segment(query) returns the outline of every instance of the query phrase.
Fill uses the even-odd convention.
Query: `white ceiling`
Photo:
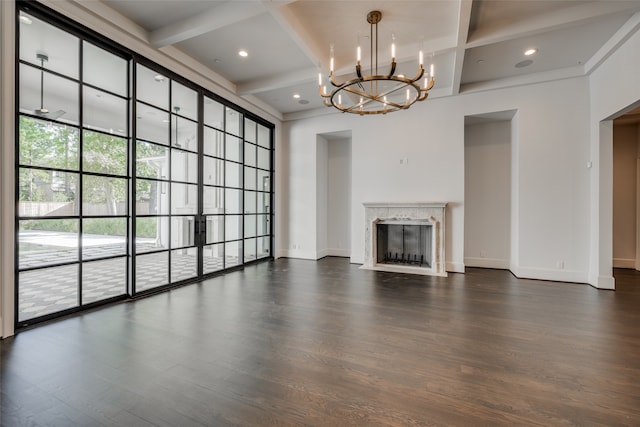
[[[417,68],[418,50],[424,49],[426,62],[435,64],[436,83],[430,97],[449,96],[464,92],[496,88],[588,74],[612,52],[618,42],[637,30],[636,26],[625,25],[634,13],[640,12],[640,0],[630,1],[604,0],[597,1],[511,0],[417,0],[410,1],[332,0],[102,0],[102,3],[140,26],[150,43],[158,47],[173,46],[192,57],[229,82],[240,96],[246,96],[249,101],[254,97],[271,106],[286,118],[288,114],[323,107],[317,88],[317,73],[321,69],[326,76],[329,64],[330,45],[334,44],[337,75],[345,77],[353,71],[357,42],[363,47],[363,64],[369,64],[369,26],[365,17],[370,10],[380,10],[383,15],[379,28],[381,66],[385,69],[390,58],[390,42],[393,33],[397,43],[398,73],[413,75]],[[535,55],[526,58],[523,53],[530,46],[539,49]],[[534,62],[521,68],[515,65],[528,58]],[[248,51],[249,57],[242,58],[236,53],[242,48]],[[300,99],[293,99],[294,92],[300,94]],[[84,6],[90,8],[92,2],[85,2]]]

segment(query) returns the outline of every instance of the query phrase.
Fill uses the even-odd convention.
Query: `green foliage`
[[[88,219],[83,222],[83,233],[88,234],[119,236],[126,236],[126,220],[122,218],[101,218],[99,219]]]
[[[78,230],[78,221],[74,219],[50,219],[46,220],[38,220],[20,221],[20,229],[25,230],[55,231],[60,232],[71,232],[76,233]]]
[[[157,230],[159,218],[147,217],[142,218],[136,218],[136,237],[155,238],[157,235]]]

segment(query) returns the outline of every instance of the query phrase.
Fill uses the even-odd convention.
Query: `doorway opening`
[[[351,205],[352,201],[351,190],[352,143],[351,136],[351,131],[343,131],[317,135],[316,186],[316,259],[328,256],[351,257]]]

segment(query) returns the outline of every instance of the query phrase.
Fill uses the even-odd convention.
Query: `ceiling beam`
[[[329,51],[328,47],[321,47],[318,44],[298,18],[289,8],[272,8],[268,11],[281,27],[292,39],[310,61],[318,67],[328,69],[328,55]]]
[[[619,2],[603,1],[586,3],[545,14],[523,21],[517,21],[496,27],[474,32],[469,39],[466,48],[472,48],[497,43],[509,40],[551,31],[573,25],[582,24],[597,20],[605,16],[630,11],[636,11],[640,8],[638,2]]]
[[[249,94],[254,94],[279,89],[290,87],[300,84],[307,83],[317,80],[317,70],[315,67],[306,69],[292,71],[274,76],[272,76],[257,80],[253,80],[247,83],[238,85],[237,90],[238,94],[243,96]]]
[[[464,61],[466,43],[468,35],[472,9],[472,0],[461,0],[459,4],[459,12],[456,49],[454,58],[453,76],[451,90],[451,95],[456,95],[459,93]]]
[[[151,32],[149,36],[149,41],[153,46],[158,48],[178,43],[221,28],[237,23],[280,7],[286,4],[290,3],[295,0],[278,0],[274,1],[260,0],[254,1],[228,1],[221,3],[202,13],[181,20],[157,29]]]

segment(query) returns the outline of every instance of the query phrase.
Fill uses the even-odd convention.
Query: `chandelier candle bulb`
[[[430,67],[430,75],[433,80],[434,77],[434,64],[431,64]]]
[[[392,43],[391,48],[391,52],[392,60],[395,60],[396,56],[396,54],[395,43]]]
[[[330,72],[333,73],[334,69],[334,58],[335,57],[331,56],[330,61]]]
[[[322,85],[322,74],[320,73],[318,73],[318,86],[321,87]]]
[[[359,45],[357,48],[357,62],[360,63],[361,61],[361,48]]]
[[[423,51],[419,51],[419,65],[422,66],[423,66]]]

